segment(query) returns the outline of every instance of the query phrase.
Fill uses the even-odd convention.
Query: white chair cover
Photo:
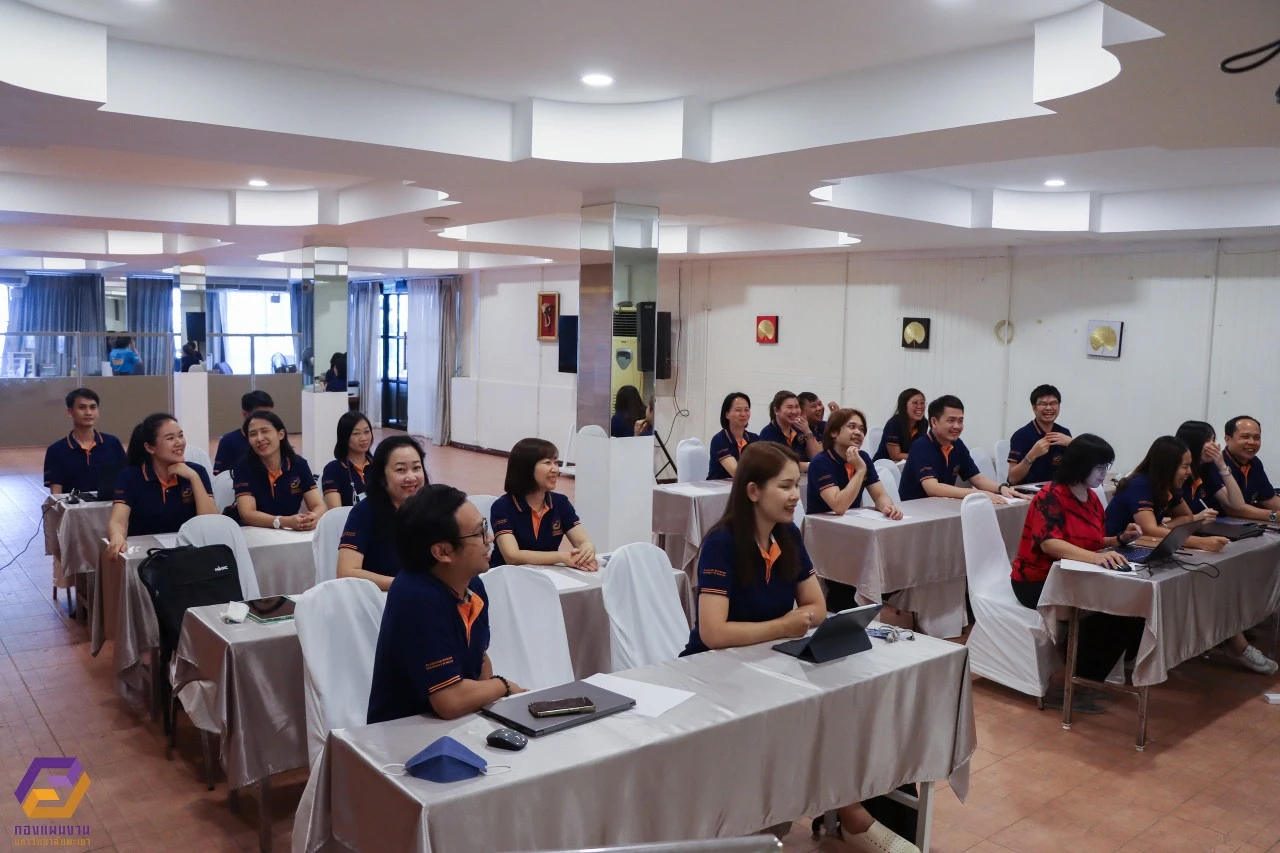
[[[184,452],[185,461],[198,464],[202,466],[208,474],[212,477],[213,465],[208,453],[204,448],[188,444]]]
[[[497,496],[487,495],[469,495],[468,499],[477,509],[486,521],[491,521],[491,510],[493,503],[497,500]]]
[[[220,512],[235,503],[234,483],[232,471],[226,470],[215,476],[212,481],[214,501]]]
[[[505,676],[527,689],[536,690],[573,682],[574,676],[561,604],[554,584],[541,570],[524,566],[505,565],[489,570],[482,579],[489,597],[491,641],[488,654],[495,673]]]
[[[705,480],[708,471],[710,459],[709,449],[697,438],[681,440],[677,446],[677,455],[676,460],[678,472],[678,483],[691,482]]]
[[[900,504],[899,490],[900,470],[892,460],[882,459],[874,463],[881,484],[895,504]]]
[[[579,431],[578,435],[589,435],[602,438],[608,438],[609,436],[607,432],[602,426],[592,424],[584,427]]]
[[[871,455],[874,456],[878,449],[883,436],[883,427],[870,427],[863,442],[863,449]]]
[[[336,578],[337,563],[342,533],[352,508],[347,506],[327,510],[318,521],[312,541],[313,560],[315,564],[315,584],[319,584]]]
[[[801,489],[801,501],[797,503],[795,508],[793,522],[800,531],[803,532],[806,513],[803,501],[805,490]]]
[[[976,621],[967,640],[971,670],[978,675],[1032,696],[1043,697],[1047,691],[1050,677],[1058,665],[1053,639],[1037,611],[1024,607],[1014,595],[1010,582],[1011,564],[996,520],[994,507],[986,496],[974,494],[964,498],[961,509],[962,531],[970,600]]]
[[[604,606],[610,622],[611,652],[611,671],[618,671],[671,660],[678,656],[687,643],[690,627],[674,581],[674,571],[664,550],[648,543],[633,543],[619,548],[601,571]]]
[[[1002,478],[997,479],[995,465],[990,454],[985,448],[979,447],[973,447],[970,451],[971,456],[980,473],[992,479],[998,483],[1003,482]]]
[[[309,760],[314,763],[331,729],[366,725],[376,648],[386,597],[373,582],[362,578],[337,578],[319,584],[297,598],[295,621],[304,664],[304,684]]]
[[[261,598],[257,577],[247,545],[239,525],[231,519],[222,515],[201,515],[190,519],[181,526],[178,533],[178,544],[201,547],[214,544],[223,544],[229,546],[235,555],[242,593],[245,600]]]
[[[1003,483],[1007,481],[1009,466],[1008,459],[1010,448],[1010,442],[1007,440],[1001,440],[996,442],[994,452],[994,461],[997,477],[997,482]]]
[[[1109,501],[1104,486],[1100,486],[1093,489],[1099,498],[1104,509],[1108,506]]]

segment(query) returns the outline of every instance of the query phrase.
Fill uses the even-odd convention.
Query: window
[[[292,335],[292,314],[289,292],[226,291],[226,312],[223,320],[225,333],[230,336],[224,339],[224,357],[235,374],[272,373],[277,364],[297,364],[295,339]]]
[[[0,285],[0,332],[7,332],[9,324],[9,287],[4,285]]]
[[[183,322],[184,315],[181,300],[181,291],[176,285],[172,292],[172,328],[174,332],[173,339],[173,358],[180,358],[183,344],[185,343],[182,338]]]

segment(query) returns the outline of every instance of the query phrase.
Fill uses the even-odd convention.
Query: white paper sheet
[[[695,497],[708,496],[721,493],[725,490],[689,483],[684,483],[680,484],[671,484],[661,487],[663,491],[684,496]]]
[[[595,674],[583,680],[596,686],[636,700],[636,705],[630,712],[650,718],[658,717],[694,696],[692,692],[651,684],[607,674]]]
[[[880,511],[872,508],[858,508],[847,511],[844,517],[856,519],[860,526],[886,526],[895,525],[910,520],[910,516],[904,515],[900,520],[892,520],[883,515]]]
[[[577,579],[557,571],[552,570],[544,572],[552,581],[558,591],[562,591],[589,586],[586,582]]]
[[[1125,577],[1134,577],[1136,572],[1122,572],[1081,561],[1071,560],[1060,560],[1059,564],[1064,568],[1076,570],[1097,572]],[[1144,570],[1145,565],[1134,563],[1135,570]]]

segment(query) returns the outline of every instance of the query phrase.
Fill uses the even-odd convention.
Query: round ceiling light
[[[614,81],[610,75],[599,73],[589,73],[581,76],[581,81],[588,86],[599,87],[604,87],[612,85]]]
[[[248,181],[248,185],[252,187],[266,187],[269,185],[267,181],[263,179],[254,178]]]
[[[1063,179],[1055,178],[1044,181],[1044,186],[1052,188],[1057,188],[1065,186],[1065,182]]]

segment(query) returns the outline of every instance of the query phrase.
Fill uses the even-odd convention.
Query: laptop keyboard
[[[1130,563],[1142,563],[1146,561],[1155,549],[1150,547],[1129,545],[1120,547],[1116,549],[1118,553],[1125,557]]]

